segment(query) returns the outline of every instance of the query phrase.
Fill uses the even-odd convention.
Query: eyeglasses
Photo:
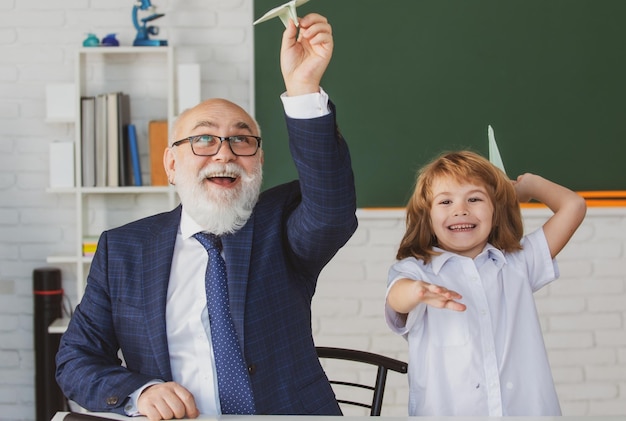
[[[173,142],[171,147],[180,145],[188,141],[194,154],[198,156],[212,156],[217,154],[221,148],[222,142],[227,141],[233,154],[237,156],[250,156],[255,155],[261,144],[261,137],[249,135],[239,135],[223,137],[214,135],[203,135],[191,136],[184,139]]]

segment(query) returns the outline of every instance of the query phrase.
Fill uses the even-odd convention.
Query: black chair
[[[374,386],[363,384],[329,379],[331,384],[353,387],[370,390],[373,392],[372,403],[364,403],[352,400],[336,399],[341,404],[345,404],[357,406],[370,409],[370,416],[380,416],[388,371],[391,370],[399,373],[406,374],[408,367],[408,363],[377,354],[363,351],[350,349],[327,347],[316,347],[318,358],[336,359],[368,364],[373,365],[378,367],[376,378]]]

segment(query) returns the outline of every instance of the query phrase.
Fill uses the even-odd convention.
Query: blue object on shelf
[[[138,14],[139,10],[147,10],[149,9],[154,10],[154,8],[151,4],[150,0],[140,0],[140,2],[136,3],[133,8],[132,20],[134,25],[137,30],[137,34],[133,44],[135,46],[168,46],[167,40],[158,40],[150,39],[150,35],[157,35],[160,29],[156,26],[148,26],[147,23],[165,15],[156,13],[155,13],[141,19],[141,25],[139,22]]]
[[[104,46],[119,46],[119,42],[116,38],[116,34],[112,33],[105,36],[102,40],[101,45]]]
[[[129,124],[127,128],[128,132],[129,146],[131,154],[131,164],[133,172],[133,178],[135,186],[142,186],[142,178],[138,145],[136,130],[135,124]]]
[[[98,46],[100,45],[100,42],[96,35],[92,33],[89,33],[86,39],[84,40],[82,45],[85,47],[89,47]]]

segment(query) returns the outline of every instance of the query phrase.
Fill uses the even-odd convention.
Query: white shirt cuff
[[[143,391],[149,386],[156,384],[163,383],[163,381],[159,380],[154,380],[147,383],[143,386],[138,389],[130,395],[129,394],[129,399],[124,408],[125,414],[132,417],[141,415],[137,407],[137,402],[138,398]]]
[[[280,97],[283,103],[284,109],[288,117],[298,119],[310,119],[324,116],[330,113],[330,110],[328,104],[329,98],[327,93],[320,87],[320,92],[290,97],[285,92]]]

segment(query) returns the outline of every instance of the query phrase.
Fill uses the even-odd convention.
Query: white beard
[[[206,166],[195,180],[192,176],[176,179],[177,191],[186,212],[206,231],[219,236],[235,232],[244,226],[250,216],[259,196],[262,179],[262,164],[258,164],[251,174],[247,174],[239,165],[232,163],[223,164],[213,163]],[[225,171],[240,175],[240,184],[234,189],[223,189],[218,186],[212,186],[207,180],[207,174],[218,173]]]

